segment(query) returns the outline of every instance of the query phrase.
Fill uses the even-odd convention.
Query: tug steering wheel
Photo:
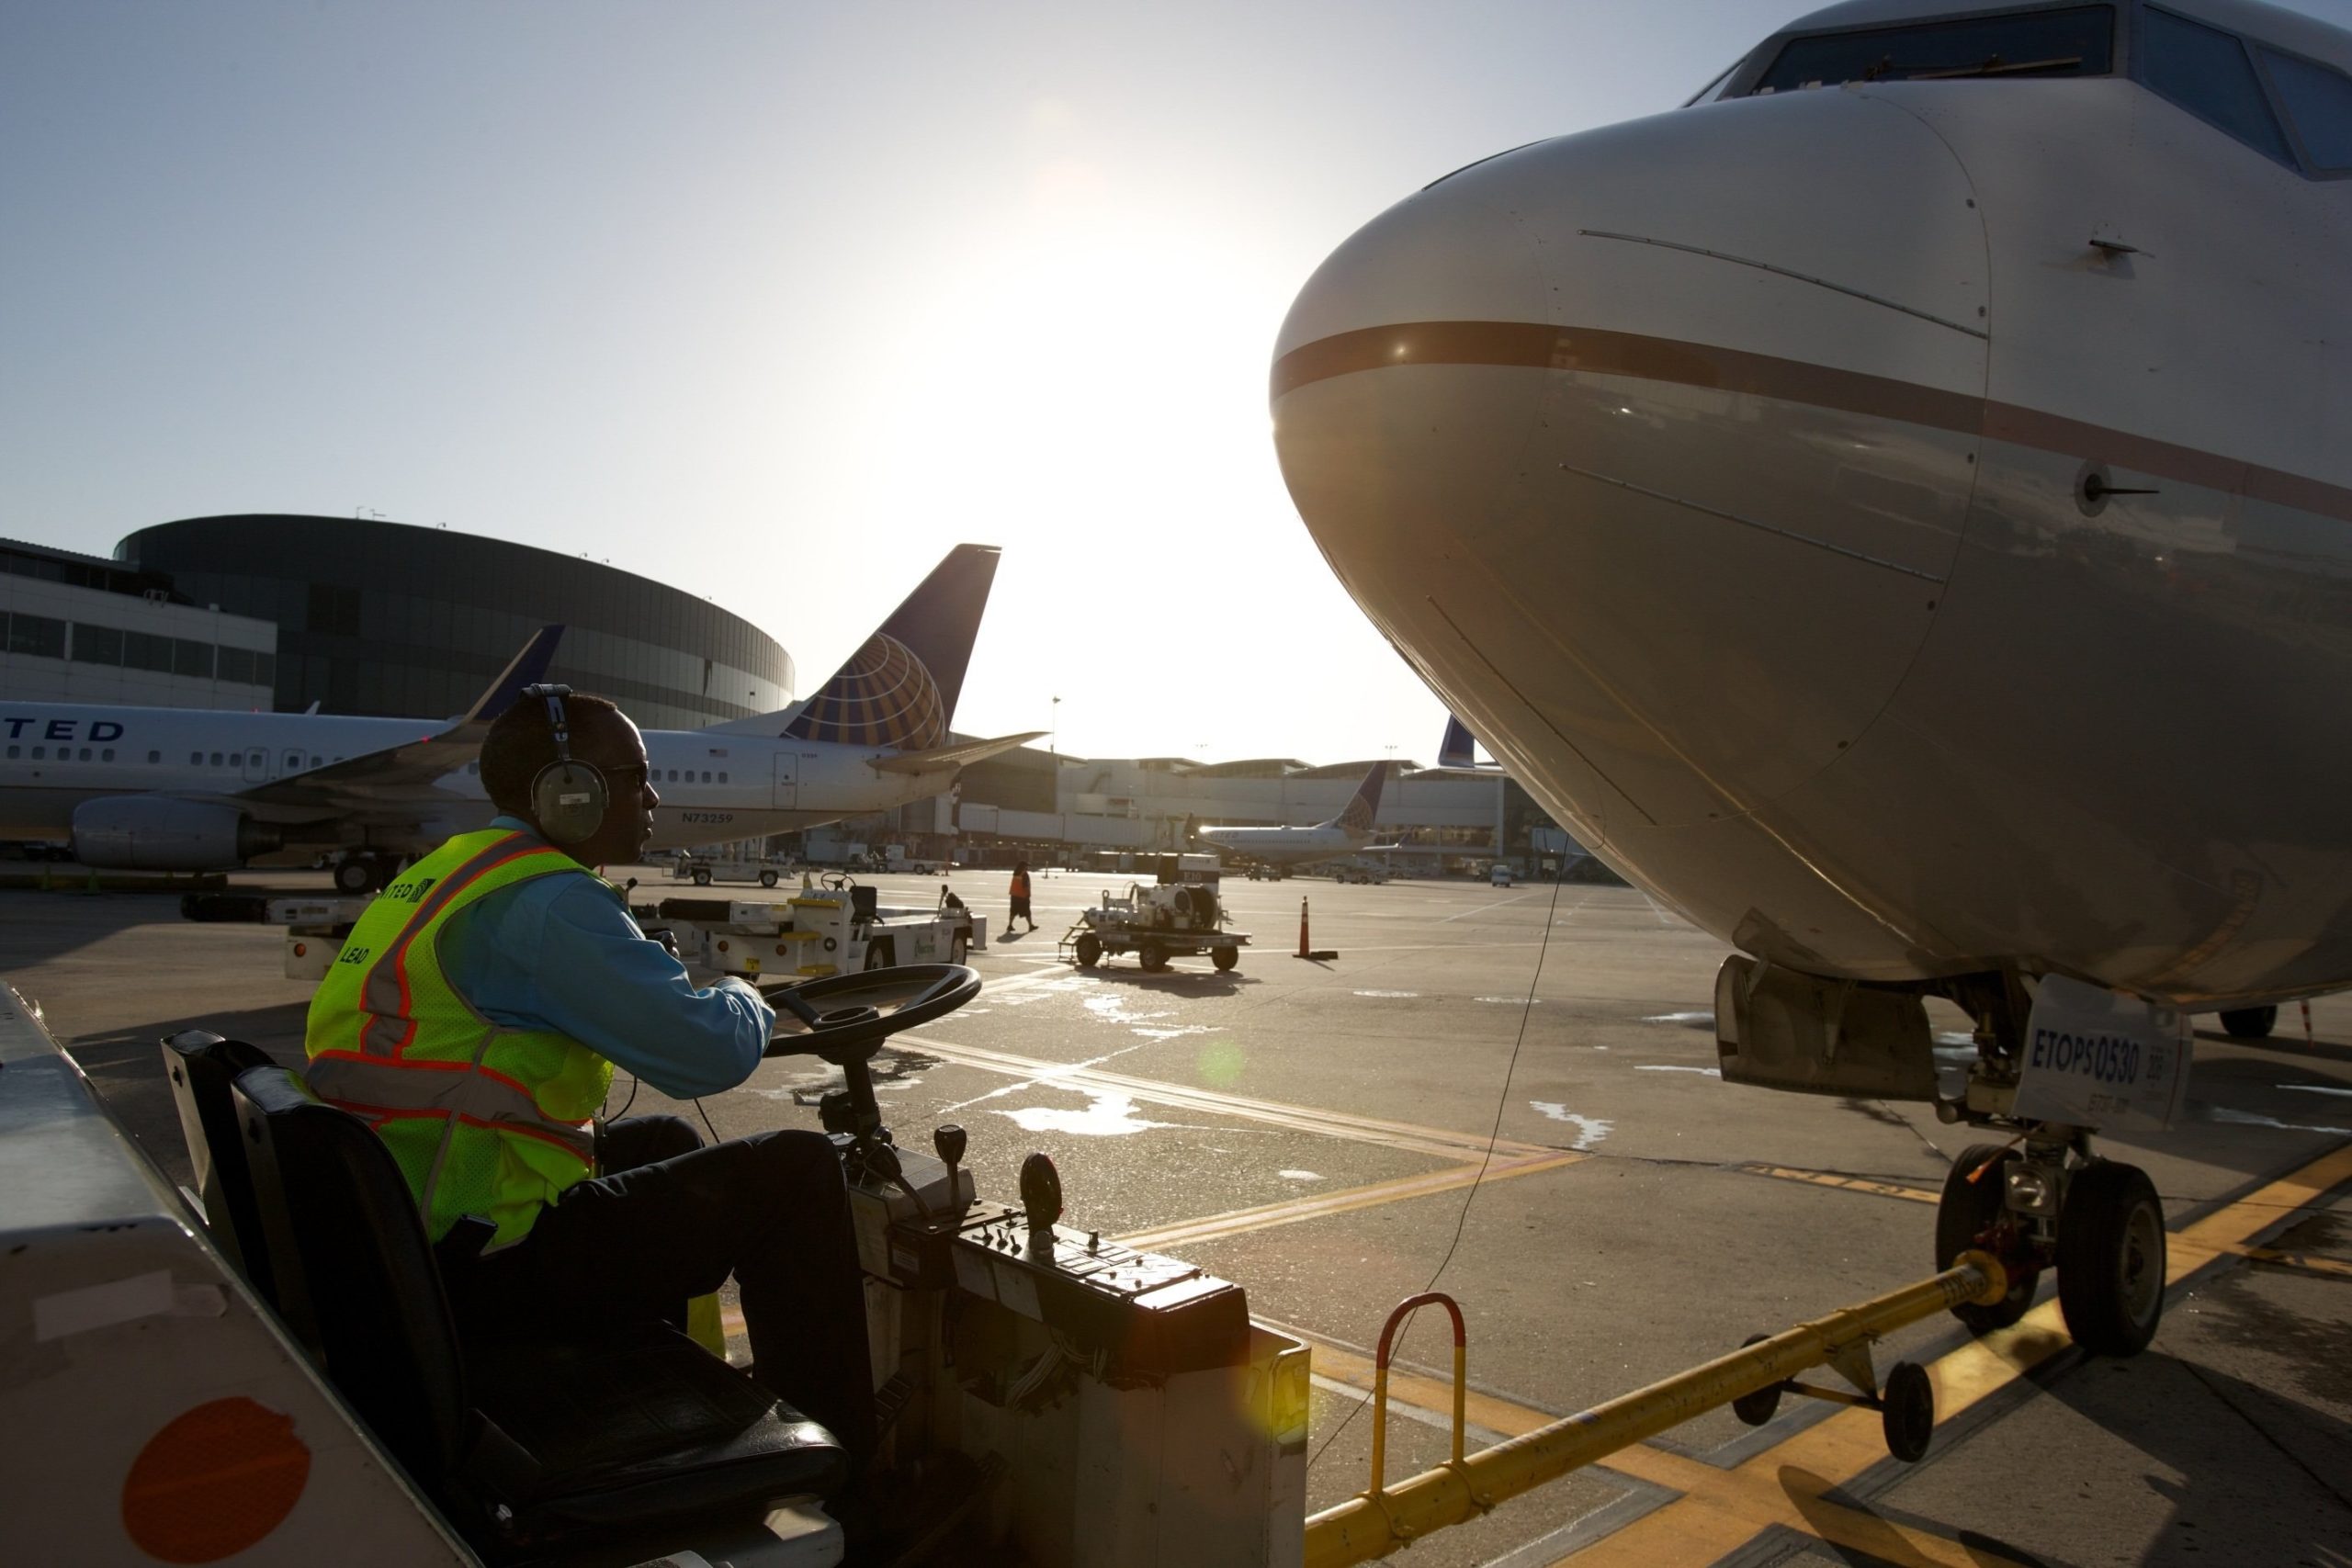
[[[843,1088],[825,1093],[819,1105],[823,1130],[847,1140],[842,1148],[845,1175],[854,1182],[874,1177],[903,1188],[927,1215],[922,1193],[905,1180],[889,1130],[884,1126],[867,1064],[889,1035],[931,1021],[966,1004],[979,993],[982,983],[976,971],[960,964],[922,964],[829,976],[800,984],[779,983],[761,987],[763,996],[779,1010],[764,1056],[812,1054],[842,1068]]]
[[[775,1057],[808,1054],[840,1066],[869,1060],[889,1035],[933,1021],[965,1005],[979,994],[983,983],[975,970],[960,964],[917,964],[834,976],[801,983],[776,983],[758,987],[778,1014],[765,1056]]]

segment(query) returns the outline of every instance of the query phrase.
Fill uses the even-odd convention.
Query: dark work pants
[[[876,1419],[861,1273],[839,1160],[828,1137],[809,1131],[774,1131],[705,1147],[690,1124],[676,1117],[641,1117],[606,1126],[601,1151],[605,1175],[575,1184],[543,1212],[522,1241],[459,1266],[450,1285],[453,1303],[468,1340],[486,1342],[521,1333],[664,1319],[682,1324],[685,1299],[715,1292],[730,1273],[737,1279],[757,1377],[769,1390],[831,1430],[858,1463],[871,1455]]]

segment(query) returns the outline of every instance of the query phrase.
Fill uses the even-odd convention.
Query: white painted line
[[[1541,888],[1530,888],[1527,892],[1504,899],[1476,907],[1451,916],[1442,917],[1439,923],[1448,923],[1522,901],[1536,895]]]

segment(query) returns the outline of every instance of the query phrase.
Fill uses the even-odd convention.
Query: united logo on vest
[[[547,1202],[594,1171],[594,1118],[614,1075],[610,1062],[565,1034],[501,1026],[481,1015],[447,979],[437,943],[454,916],[492,892],[546,874],[585,872],[579,863],[526,832],[494,829],[456,837],[417,863],[368,907],[310,1006],[306,1034],[311,1092],[368,1121],[394,1153],[435,1242],[463,1215],[481,1214],[496,1225],[492,1247],[521,1239]]]

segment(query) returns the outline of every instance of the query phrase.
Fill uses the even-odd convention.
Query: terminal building
[[[167,577],[110,560],[40,546],[0,539],[0,695],[28,701],[251,710],[273,707],[277,668],[277,628],[268,618],[234,614],[178,590]]]
[[[0,695],[26,700],[290,711],[430,718],[462,713],[542,625],[565,625],[549,678],[614,697],[646,728],[686,728],[785,709],[794,699],[796,667],[781,643],[748,621],[692,594],[600,563],[488,537],[383,521],[288,514],[241,514],[168,522],[129,535],[112,559],[0,540]],[[1285,757],[1206,764],[1188,758],[1080,759],[1024,747],[968,768],[954,794],[812,833],[803,849],[816,857],[846,841],[902,842],[920,858],[1077,862],[1097,853],[1182,848],[1192,825],[1313,824],[1338,814],[1372,764],[1363,761],[1315,766]],[[1523,791],[1501,775],[1400,764],[1376,811],[1374,842],[1401,845],[1385,856],[1397,871],[1443,872],[1504,858],[1533,870],[1570,843]]]
[[[613,697],[644,728],[682,729],[780,710],[794,700],[794,661],[777,640],[750,622],[695,595],[602,563],[494,538],[384,521],[291,514],[239,514],[170,522],[134,532],[117,546],[117,566],[163,582],[189,601],[275,625],[277,658],[270,706],[350,715],[430,717],[462,713],[541,626],[564,624],[549,679]]]
[[[992,865],[1024,860],[1087,865],[1106,853],[1183,849],[1193,826],[1307,826],[1338,816],[1359,786],[1373,760],[1316,765],[1287,758],[1207,763],[1184,758],[1080,759],[1023,748],[967,767],[955,794],[814,835],[811,852],[824,857],[826,840],[904,842],[917,858],[944,860],[960,852],[967,860]],[[1402,874],[1461,872],[1502,860],[1529,872],[1565,865],[1578,856],[1576,843],[1521,787],[1497,770],[1420,769],[1400,760],[1375,810],[1372,841],[1396,849],[1332,857],[1381,860]]]

